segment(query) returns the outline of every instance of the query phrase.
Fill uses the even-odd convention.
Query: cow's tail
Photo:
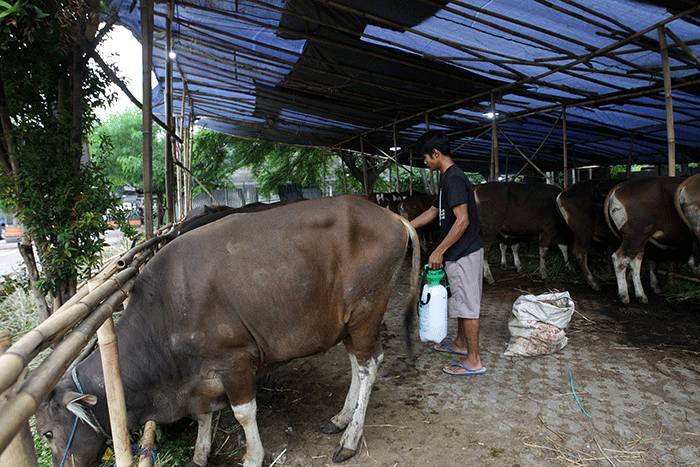
[[[412,264],[410,277],[409,279],[410,289],[408,301],[404,313],[404,325],[406,340],[406,346],[409,357],[412,358],[413,354],[413,349],[411,336],[412,336],[413,317],[416,312],[416,308],[420,293],[420,243],[416,231],[405,218],[400,217],[407,230],[412,247]]]
[[[604,202],[603,211],[604,217],[607,225],[609,229],[617,238],[621,240],[621,235],[617,227],[613,221],[610,217],[609,209],[610,199],[614,193],[617,187],[617,186],[611,189],[607,195]]]

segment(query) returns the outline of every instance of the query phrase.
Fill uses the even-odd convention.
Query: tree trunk
[[[49,317],[51,312],[47,303],[45,296],[37,284],[40,277],[36,263],[33,248],[31,243],[23,234],[18,245],[19,250],[24,260],[27,271],[29,276],[32,296],[36,305],[39,317],[42,322]]]

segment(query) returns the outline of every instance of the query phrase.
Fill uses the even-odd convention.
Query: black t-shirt
[[[461,204],[467,204],[469,224],[462,237],[445,252],[444,261],[454,261],[478,250],[484,246],[482,238],[481,229],[472,185],[464,172],[455,165],[451,165],[442,176],[439,193],[433,202],[433,206],[439,209],[438,215],[441,239],[445,238],[456,220],[453,208]]]

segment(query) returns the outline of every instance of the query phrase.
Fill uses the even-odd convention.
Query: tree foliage
[[[12,4],[0,0],[0,158],[3,170],[0,195],[15,211],[26,230],[25,236],[35,243],[39,252],[43,277],[40,285],[60,298],[58,304],[72,294],[79,276],[95,265],[102,246],[101,236],[109,227],[102,215],[118,202],[108,194],[110,190],[103,172],[96,165],[83,160],[83,144],[96,119],[92,109],[107,104],[113,97],[107,91],[108,82],[103,70],[89,66],[89,58],[105,31],[99,32],[100,1],[94,0],[18,0]]]

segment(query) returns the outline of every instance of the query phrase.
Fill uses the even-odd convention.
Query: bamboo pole
[[[364,150],[364,138],[360,136],[360,149],[362,157],[363,176],[363,180],[364,196],[369,196],[370,194],[368,184],[367,161],[366,156]]]
[[[153,467],[153,458],[151,454],[154,446],[156,433],[156,423],[152,421],[148,421],[145,425],[140,449],[145,450],[140,453],[138,467]]]
[[[100,348],[100,355],[102,364],[107,402],[113,443],[113,449],[116,460],[115,467],[129,467],[134,465],[129,436],[125,399],[122,381],[117,338],[112,317],[110,315],[97,331],[97,335]]]
[[[662,61],[664,84],[664,93],[666,110],[668,149],[668,176],[676,176],[675,163],[675,135],[673,111],[672,91],[671,82],[670,69],[667,44],[665,30],[665,26],[658,26],[660,50]]]
[[[567,144],[568,146],[567,138],[566,115],[566,106],[562,110],[562,133],[563,155],[563,184],[565,189],[569,185],[568,162],[568,156],[567,149],[568,151]]]
[[[683,42],[677,35],[667,28],[665,32],[694,62],[700,66],[700,57],[693,52],[688,45]]]
[[[167,4],[166,29],[166,43],[164,60],[166,64],[165,75],[164,103],[165,107],[165,120],[167,125],[174,129],[173,110],[173,60],[170,56],[173,44],[172,35],[172,24],[174,13],[174,4],[173,0],[168,0]],[[178,219],[175,211],[174,174],[174,166],[173,162],[174,154],[174,139],[168,134],[166,134],[165,151],[165,187],[166,209],[169,222],[174,222]]]
[[[38,462],[36,452],[34,447],[32,434],[28,423],[24,422],[20,427],[18,432],[6,448],[0,455],[0,463],[5,467],[38,467]],[[0,334],[0,352],[3,352],[9,348],[11,344],[11,336],[9,331],[2,331]],[[21,383],[21,377],[14,386],[0,396],[0,404],[4,403],[8,398],[15,394]]]
[[[532,160],[525,155],[508,137],[503,131],[504,130],[500,129],[501,133],[517,152],[542,175],[551,183],[557,187],[561,188],[555,181],[540,169],[537,165],[532,162]],[[516,175],[514,178],[518,176]]]
[[[135,279],[132,278],[117,290],[69,333],[65,337],[56,347],[54,351],[29,375],[17,394],[0,406],[0,453],[4,450],[15,435],[36,411],[39,405],[48,395],[62,377],[74,359],[88,343],[97,330],[107,318],[112,315],[117,306],[126,298],[132,287]]]
[[[395,165],[396,183],[396,191],[398,192],[400,191],[399,168],[398,158],[397,151],[398,151],[397,144],[396,126],[395,123],[392,127],[393,141],[393,152]]]
[[[491,181],[498,181],[500,173],[498,155],[498,132],[496,120],[496,110],[495,95],[491,92],[490,99],[491,97],[492,120],[491,130],[492,134],[491,157]]]
[[[153,42],[153,0],[141,0],[141,13],[142,63],[142,86],[143,98],[142,119],[143,153],[142,169],[143,173],[144,207],[145,235],[147,239],[153,238],[153,215],[152,166],[152,98],[151,77]]]
[[[46,320],[27,333],[0,356],[0,393],[6,391],[21,374],[28,363],[40,352],[54,343],[67,331],[83,319],[104,300],[118,290],[122,289],[124,284],[138,273],[138,266],[146,261],[150,255],[146,254],[139,257],[135,264],[106,280],[93,291],[77,303],[60,313],[55,313]]]

